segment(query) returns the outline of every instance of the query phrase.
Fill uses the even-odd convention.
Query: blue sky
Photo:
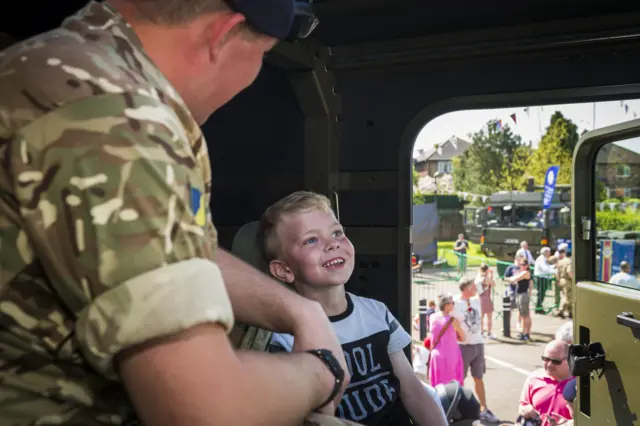
[[[436,143],[442,143],[454,135],[470,141],[468,134],[478,131],[491,119],[501,119],[504,125],[508,124],[515,133],[519,134],[524,142],[532,142],[533,146],[537,146],[549,123],[552,114],[556,111],[560,111],[567,117],[577,124],[580,132],[593,129],[594,103],[578,104],[547,105],[542,107],[531,106],[527,115],[523,107],[513,108],[457,111],[440,116],[426,124],[418,136],[414,148],[414,152],[418,149],[429,149]],[[623,101],[601,102],[595,103],[595,127],[599,128],[616,124],[634,119],[634,114],[640,120],[640,99]],[[619,143],[632,151],[640,152],[640,138]],[[510,115],[516,113],[516,124]],[[624,105],[629,106],[626,110]]]

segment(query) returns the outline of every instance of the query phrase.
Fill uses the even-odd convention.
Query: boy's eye
[[[345,234],[344,233],[342,230],[336,230],[336,232],[335,230],[333,234],[334,236],[335,237],[339,237]]]
[[[317,238],[316,237],[312,237],[308,239],[304,242],[305,245],[310,244],[311,244],[317,241]]]

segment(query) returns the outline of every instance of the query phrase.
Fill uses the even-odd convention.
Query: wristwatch
[[[343,369],[331,351],[327,349],[314,349],[306,351],[306,352],[318,357],[327,367],[333,375],[335,379],[333,390],[327,400],[316,409],[316,411],[329,404],[339,393],[344,381],[345,373]]]

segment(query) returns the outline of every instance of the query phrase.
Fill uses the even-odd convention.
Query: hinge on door
[[[589,241],[591,236],[591,218],[587,217],[582,217],[582,239],[585,241]]]

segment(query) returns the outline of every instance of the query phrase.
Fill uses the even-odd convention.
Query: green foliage
[[[534,177],[536,184],[540,185],[544,183],[545,174],[551,165],[556,165],[560,166],[559,174],[557,184],[570,184],[572,176],[572,162],[573,152],[579,139],[578,128],[572,121],[564,117],[561,112],[556,111],[551,118],[550,124],[540,142],[537,148],[530,157],[528,165],[528,174]]]
[[[413,191],[413,205],[425,204],[424,198],[424,194],[421,193],[417,187],[418,183],[420,177],[418,173],[415,169],[415,167],[412,167],[412,171]]]
[[[621,212],[623,211],[596,211],[596,225],[598,230],[634,231],[640,230],[640,215],[630,211]]]
[[[501,180],[498,181],[498,190],[515,191],[525,190],[527,184],[526,180],[528,175],[528,164],[533,151],[531,147],[524,145],[520,145],[514,150],[511,159],[507,158],[503,163],[501,174]]]
[[[600,179],[596,179],[595,186],[595,194],[596,202],[600,202],[605,201],[605,199],[607,195],[606,187],[604,183]]]
[[[526,167],[526,158],[531,155],[530,148],[522,144],[521,137],[513,133],[507,124],[501,131],[495,127],[495,119],[487,123],[487,130],[481,130],[471,135],[472,144],[464,153],[453,160],[453,178],[456,190],[478,194],[490,195],[500,189],[507,189],[511,190],[524,188],[524,171]]]

